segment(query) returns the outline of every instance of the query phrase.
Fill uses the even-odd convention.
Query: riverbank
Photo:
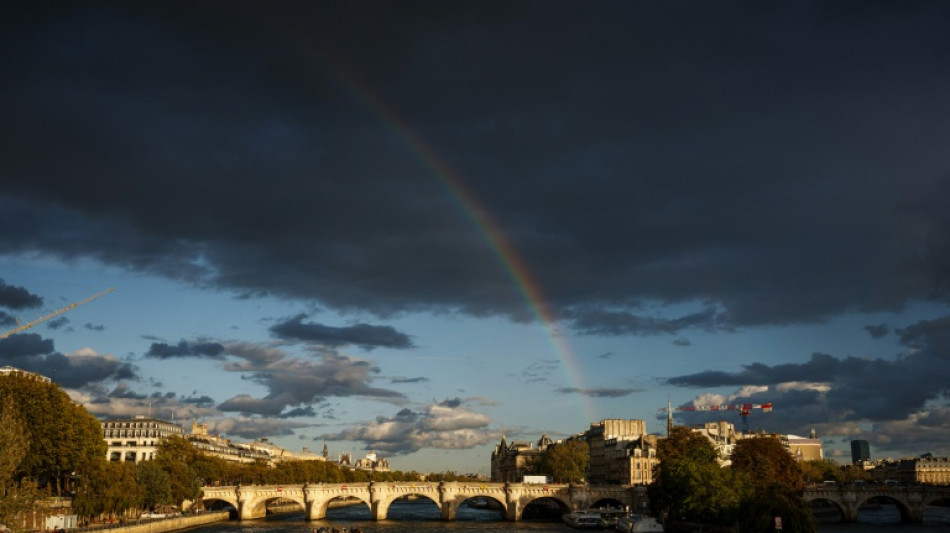
[[[181,516],[172,518],[158,519],[132,524],[120,524],[81,528],[74,531],[91,532],[106,531],[110,533],[163,533],[201,526],[229,520],[231,514],[227,511],[215,511]]]

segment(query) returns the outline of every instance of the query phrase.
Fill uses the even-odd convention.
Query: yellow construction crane
[[[71,304],[25,324],[19,324],[19,320],[17,320],[18,327],[4,333],[0,334],[0,340],[4,339],[17,333],[33,327],[35,325],[50,319],[66,312],[88,302],[98,298],[114,290],[114,286],[82,300]]]

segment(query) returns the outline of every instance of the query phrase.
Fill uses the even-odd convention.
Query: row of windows
[[[123,445],[127,447],[146,446],[156,446],[156,441],[143,441],[139,444],[138,441],[128,441]],[[122,447],[123,443],[120,441],[112,441],[110,444],[111,447]]]
[[[106,429],[104,432],[104,438],[129,437],[145,437],[160,438],[168,435],[168,433],[155,430],[114,430]]]
[[[183,433],[183,429],[178,425],[156,422],[118,422],[102,421],[102,428],[113,429],[130,429],[159,428],[169,432],[178,433]]]
[[[115,462],[123,461],[126,462],[133,462],[150,460],[154,459],[154,453],[143,452],[139,457],[136,452],[131,451],[123,453],[121,452],[111,452],[109,455],[109,460]]]

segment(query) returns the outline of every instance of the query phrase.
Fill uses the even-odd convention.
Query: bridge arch
[[[615,508],[624,509],[625,504],[619,500],[613,497],[605,497],[594,502],[591,506],[593,508]]]
[[[305,512],[307,508],[307,503],[304,499],[302,494],[280,494],[276,495],[270,494],[245,500],[243,504],[239,510],[242,518],[246,517],[259,518],[266,516],[266,508],[268,503],[278,500],[289,500],[299,504]]]
[[[899,511],[901,523],[914,522],[919,522],[920,520],[917,516],[918,513],[911,509],[907,501],[900,497],[890,494],[885,493],[881,494],[872,494],[865,497],[856,498],[855,507],[859,511],[861,507],[867,504],[884,503],[890,503],[895,505]]]
[[[542,496],[536,497],[525,503],[520,510],[519,520],[539,518],[558,518],[571,511],[571,504],[562,497],[553,495],[551,496]],[[554,516],[548,515],[547,512],[552,512]]]
[[[818,518],[819,516],[815,511],[822,511],[821,504],[829,504],[837,510],[840,516],[840,520],[844,522],[848,521],[848,509],[840,502],[835,499],[821,496],[810,497],[806,495],[804,500],[815,517]],[[825,517],[826,519],[831,517]]]
[[[308,518],[312,519],[325,518],[330,505],[335,501],[339,500],[346,501],[353,499],[357,500],[368,508],[371,513],[373,507],[371,502],[360,494],[339,494],[337,495],[330,495],[327,497],[311,500],[310,505],[310,509],[308,509]]]
[[[493,494],[476,492],[472,493],[457,494],[454,498],[450,497],[443,500],[443,518],[447,520],[455,520],[461,507],[468,501],[482,499],[495,502],[498,506],[498,511],[500,518],[504,519],[505,513],[506,503]]]
[[[212,508],[214,507],[215,502],[222,502],[228,505],[233,509],[233,513],[239,513],[240,506],[236,495],[229,497],[224,494],[216,494],[213,496],[203,495],[201,499],[205,509]],[[231,518],[236,518],[232,514]]]
[[[375,514],[376,520],[382,520],[387,518],[392,504],[398,500],[410,498],[414,497],[428,500],[437,507],[440,513],[444,515],[444,509],[439,500],[438,495],[424,492],[410,492],[399,494],[390,494],[385,497],[380,499],[375,502]]]

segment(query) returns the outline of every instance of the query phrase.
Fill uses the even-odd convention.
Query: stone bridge
[[[308,519],[323,519],[331,501],[343,498],[354,498],[368,506],[373,520],[386,520],[389,506],[397,499],[409,496],[420,496],[430,499],[440,507],[442,520],[450,521],[455,519],[457,511],[466,500],[473,498],[492,499],[500,505],[508,521],[521,520],[525,507],[532,502],[541,499],[553,500],[564,512],[603,505],[641,507],[646,499],[645,488],[629,486],[593,486],[566,484],[536,484],[472,482],[371,482],[359,483],[203,487],[203,501],[221,500],[236,508],[240,519],[263,518],[266,514],[266,505],[277,500],[292,501],[302,506]]]
[[[942,486],[877,487],[872,486],[865,487],[844,484],[840,485],[821,486],[806,488],[803,499],[808,503],[815,501],[827,501],[833,503],[840,509],[843,522],[856,522],[859,508],[873,498],[882,498],[895,504],[899,509],[902,522],[922,522],[924,508],[940,500],[950,503],[950,487]]]

